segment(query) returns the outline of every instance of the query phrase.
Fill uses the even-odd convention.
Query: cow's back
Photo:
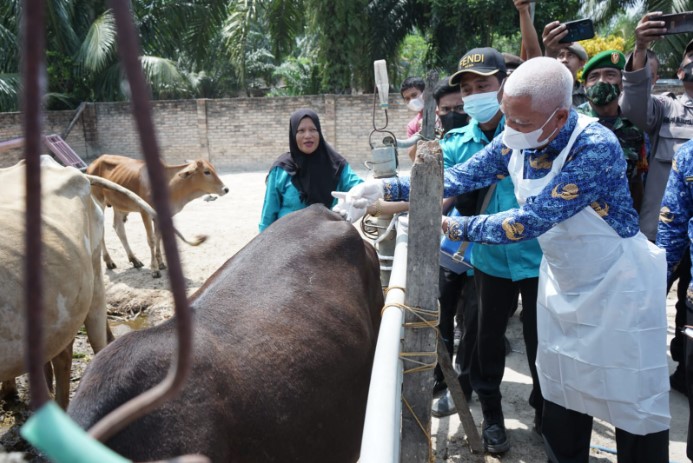
[[[101,283],[100,267],[95,272],[93,255],[97,256],[97,265],[104,220],[101,211],[91,198],[89,181],[75,169],[50,164],[41,166],[42,180],[43,257],[44,301],[45,354],[47,359],[52,358],[72,340],[85,319],[92,303],[97,282]],[[0,194],[4,198],[0,208],[0,225],[4,233],[0,245],[0,380],[11,379],[23,372],[23,343],[25,314],[23,297],[25,232],[25,164],[21,162],[15,166],[0,170]]]
[[[255,462],[286,461],[353,461],[357,459],[382,299],[376,254],[370,245],[365,244],[354,228],[320,205],[279,219],[219,269],[190,300],[195,311],[194,367],[182,396],[124,430],[109,442],[114,449],[135,460],[159,459],[186,453],[205,453],[214,461]],[[160,381],[166,373],[175,341],[173,320],[154,328],[122,337],[97,356],[85,374],[69,413],[86,428],[117,404]]]
[[[146,175],[146,167],[143,161],[119,155],[105,154],[100,156],[88,166],[86,173],[107,179],[128,189],[149,202],[149,192],[148,179]],[[94,196],[103,203],[123,211],[132,212],[139,211],[139,206],[123,195],[94,184],[93,189]]]

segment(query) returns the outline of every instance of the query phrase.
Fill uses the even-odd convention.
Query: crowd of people
[[[506,325],[520,304],[524,341],[533,384],[528,403],[535,410],[533,428],[543,438],[549,463],[588,462],[593,417],[609,422],[616,428],[618,462],[668,463],[670,388],[693,398],[693,342],[687,342],[686,325],[693,325],[690,242],[693,237],[693,72],[693,39],[686,47],[677,75],[683,86],[682,95],[653,93],[660,63],[650,46],[666,32],[657,12],[645,15],[638,23],[634,50],[627,56],[618,50],[605,50],[590,57],[580,43],[561,43],[568,30],[558,21],[547,24],[540,38],[532,25],[528,0],[514,0],[520,19],[523,57],[516,57],[485,46],[464,52],[456,71],[434,88],[439,139],[444,165],[444,199],[441,230],[446,239],[474,243],[470,253],[471,271],[440,267],[440,336],[452,357],[456,330],[461,337],[455,361],[460,383],[468,400],[476,393],[483,414],[482,435],[485,451],[502,454],[511,448],[504,421],[501,390],[507,350]],[[289,151],[278,158],[269,171],[260,232],[284,214],[320,202],[353,221],[389,202],[409,200],[409,176],[362,181],[323,137],[318,116],[311,110],[299,110],[290,117]],[[421,78],[407,78],[399,89],[406,104],[416,114],[407,126],[407,137],[421,130],[424,83]],[[667,361],[666,294],[677,279],[676,333],[669,349],[677,367],[670,376]],[[435,368],[433,415],[441,417],[457,411],[439,368]],[[690,423],[687,456],[693,460],[693,430]],[[333,192],[346,192],[337,207]]]

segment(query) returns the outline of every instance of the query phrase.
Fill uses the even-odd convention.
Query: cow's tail
[[[155,220],[156,220],[157,214],[155,210],[145,201],[138,195],[132,191],[116,183],[99,176],[84,174],[90,182],[91,185],[97,185],[120,193],[126,196],[134,202]],[[197,246],[206,241],[207,237],[206,235],[198,235],[191,241],[187,240],[179,230],[174,227],[175,234],[184,242],[192,246]]]

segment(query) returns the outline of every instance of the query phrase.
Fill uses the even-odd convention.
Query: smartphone
[[[666,35],[685,33],[693,32],[693,12],[681,12],[683,13],[667,14],[656,17],[652,16],[651,20],[656,21],[664,21],[665,23],[664,27],[667,29]]]
[[[595,35],[593,23],[591,19],[587,18],[585,19],[575,20],[564,23],[568,31],[567,35],[558,42],[560,43],[567,43],[585,40],[593,38]]]

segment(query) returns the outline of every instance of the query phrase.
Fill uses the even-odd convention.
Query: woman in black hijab
[[[259,227],[260,233],[280,217],[313,204],[320,203],[331,209],[335,202],[331,195],[331,191],[347,191],[363,180],[354,173],[347,161],[324,140],[318,116],[313,110],[303,108],[296,111],[290,116],[289,151],[281,155],[272,165],[266,180],[266,192]]]

